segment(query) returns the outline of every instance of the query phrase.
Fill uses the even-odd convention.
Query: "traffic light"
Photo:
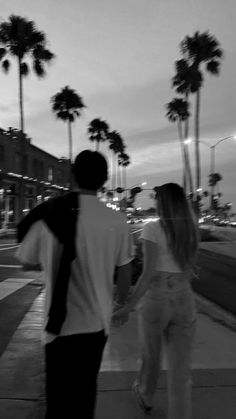
[[[125,191],[124,190],[122,187],[117,187],[116,190],[117,193],[121,193]]]

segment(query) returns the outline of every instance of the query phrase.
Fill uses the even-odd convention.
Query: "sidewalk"
[[[43,389],[44,375],[43,353],[40,341],[44,292],[42,292],[35,301],[14,335],[7,349],[0,360],[0,419],[44,419],[44,393]],[[235,419],[236,405],[236,333],[215,322],[203,314],[199,314],[198,327],[194,348],[193,359],[193,401],[194,419]],[[131,385],[138,367],[138,353],[136,315],[132,313],[129,323],[118,331],[112,331],[110,338],[105,350],[99,379],[97,411],[96,419],[140,419],[145,417],[137,406],[130,390]],[[157,418],[166,418],[167,397],[166,380],[166,362],[164,358],[162,374],[156,394],[157,409],[153,412],[152,417]]]

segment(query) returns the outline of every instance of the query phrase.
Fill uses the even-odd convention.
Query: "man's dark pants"
[[[99,332],[58,337],[50,343],[46,345],[46,396],[47,406],[46,419],[64,418],[73,419],[93,419],[96,400],[97,378],[107,337],[105,335],[103,330]]]

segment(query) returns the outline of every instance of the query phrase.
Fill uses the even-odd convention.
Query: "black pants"
[[[93,419],[94,415],[96,396],[97,378],[104,348],[107,338],[103,331],[100,332],[74,335],[56,338],[53,342],[46,344],[46,398],[47,406],[46,419]]]

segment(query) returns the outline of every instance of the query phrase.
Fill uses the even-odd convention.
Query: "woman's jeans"
[[[191,419],[191,352],[196,323],[196,312],[194,298],[190,283],[190,273],[157,272],[150,285],[141,303],[139,319],[141,347],[142,352],[141,361],[141,367],[137,379],[140,391],[146,403],[151,404],[154,394],[160,373],[162,353],[162,344],[164,339],[167,353],[168,367],[168,419]]]

